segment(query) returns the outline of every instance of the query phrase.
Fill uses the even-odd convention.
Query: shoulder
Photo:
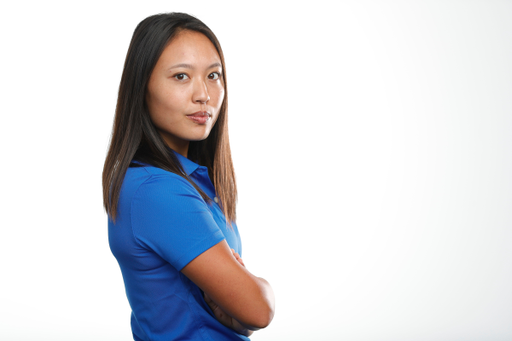
[[[131,213],[132,219],[137,216],[141,217],[154,219],[152,215],[157,215],[165,219],[171,215],[175,217],[201,212],[211,214],[208,205],[200,194],[192,184],[186,179],[180,175],[151,166],[130,168],[125,178],[126,184],[126,195],[125,199],[126,207]]]
[[[208,205],[194,187],[184,178],[176,174],[153,167],[134,167],[127,176],[128,182],[138,178],[136,189],[126,201],[126,209],[129,214],[129,221],[134,238],[144,248],[152,250],[179,270],[189,262],[207,249],[225,238],[217,224]]]
[[[201,196],[190,182],[182,176],[150,165],[146,165],[142,167],[133,167],[128,169],[125,179],[127,186],[135,186],[137,187],[134,193],[135,196],[143,196],[150,200],[152,198],[157,200],[168,199],[172,199],[173,196],[180,195],[197,196],[201,198]]]
[[[142,212],[149,207],[158,208],[167,210],[168,206],[177,207],[182,206],[192,201],[200,205],[204,204],[204,200],[194,187],[184,178],[177,174],[172,173],[153,166],[145,166],[141,167],[130,167],[126,172],[120,194],[118,211],[120,215],[124,216],[133,212],[133,209],[138,207]]]

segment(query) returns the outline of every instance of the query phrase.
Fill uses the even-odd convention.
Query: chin
[[[200,133],[194,135],[192,139],[189,140],[191,141],[201,141],[206,139],[210,135],[211,129],[208,129]]]
[[[190,142],[197,142],[202,141],[208,138],[209,134],[208,132],[208,134],[204,134],[200,136],[197,136],[197,135],[188,139],[186,139]]]

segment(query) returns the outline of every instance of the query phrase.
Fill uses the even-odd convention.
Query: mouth
[[[199,111],[192,114],[187,115],[187,118],[198,124],[205,124],[210,120],[212,115],[209,112],[205,111]]]

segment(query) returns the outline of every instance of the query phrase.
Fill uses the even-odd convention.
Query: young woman
[[[246,269],[241,258],[241,242],[235,221],[236,185],[228,138],[226,74],[223,55],[220,45],[212,31],[198,19],[183,13],[170,13],[148,17],[137,26],[128,51],[121,80],[111,142],[103,172],[103,187],[104,205],[109,217],[109,240],[111,249],[121,268],[127,295],[132,310],[131,321],[133,336],[136,341],[179,340],[247,340],[252,331],[268,326],[274,316],[274,299],[271,287],[264,279],[256,277]]]

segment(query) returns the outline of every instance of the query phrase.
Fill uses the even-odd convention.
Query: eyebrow
[[[167,69],[170,70],[176,68],[184,68],[193,69],[194,67],[190,64],[184,63],[182,63],[174,65]],[[217,62],[212,64],[206,69],[210,69],[216,67],[222,67],[221,63]]]

